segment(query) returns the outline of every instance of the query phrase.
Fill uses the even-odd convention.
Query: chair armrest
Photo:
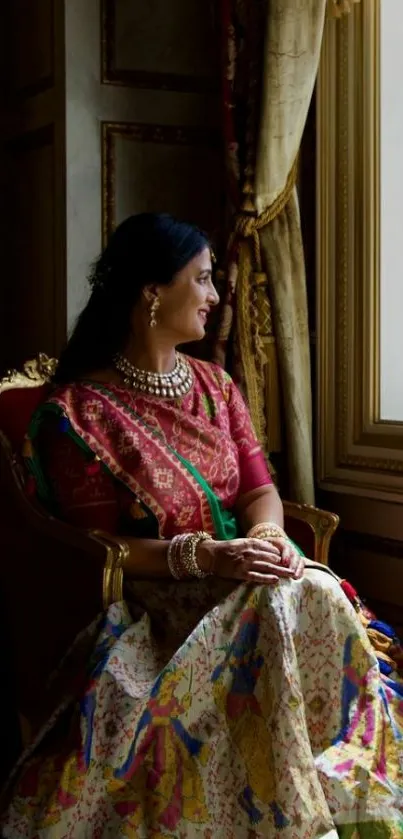
[[[103,582],[102,591],[103,607],[106,611],[113,603],[123,600],[123,570],[125,561],[129,555],[129,546],[126,541],[103,531],[94,530],[89,532],[89,536],[105,547],[106,555],[103,571]]]
[[[322,510],[310,505],[298,504],[294,502],[284,501],[283,505],[284,509],[285,525],[288,535],[299,545],[306,555],[318,562],[328,565],[328,559],[330,543],[339,523],[339,518],[336,514]]]

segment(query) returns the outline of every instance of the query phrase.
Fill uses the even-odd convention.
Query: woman
[[[92,294],[61,357],[52,395],[32,420],[32,469],[40,496],[57,515],[74,524],[118,534],[127,540],[126,601],[113,606],[100,625],[85,689],[45,732],[23,769],[2,827],[5,839],[68,839],[134,837],[191,837],[317,839],[402,836],[402,763],[403,701],[398,682],[381,675],[376,656],[350,602],[334,576],[305,562],[284,534],[282,507],[238,389],[220,368],[177,354],[176,346],[203,338],[209,313],[219,300],[213,284],[210,244],[200,231],[164,215],[146,214],[127,219],[112,236],[92,275]]]

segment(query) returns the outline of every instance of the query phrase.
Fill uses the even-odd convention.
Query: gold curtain
[[[297,192],[298,154],[318,69],[325,15],[329,7],[336,15],[348,11],[345,0],[305,0],[297,3],[291,0],[221,0],[222,27],[226,59],[223,79],[229,201],[236,218],[230,239],[223,310],[215,350],[215,359],[231,368],[246,394],[255,426],[267,454],[285,451],[289,498],[304,503],[314,503],[311,376],[305,268]]]
[[[354,3],[360,2],[360,0],[328,0],[331,14],[336,17],[340,17],[345,14],[348,14],[351,10]]]
[[[314,487],[312,447],[312,397],[305,268],[297,193],[295,187],[298,153],[317,74],[327,0],[310,0],[297,4],[292,0],[271,0],[267,20],[264,56],[262,100],[255,170],[254,199],[258,219],[269,218],[268,223],[259,226],[261,258],[267,276],[269,297],[271,301],[273,329],[276,339],[278,363],[283,394],[285,437],[291,498],[306,503],[314,503]]]

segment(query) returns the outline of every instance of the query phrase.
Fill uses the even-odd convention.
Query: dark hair
[[[128,218],[116,228],[102,254],[94,265],[89,281],[92,291],[87,304],[79,316],[70,338],[60,357],[54,380],[58,384],[64,384],[83,377],[92,371],[106,367],[110,364],[115,354],[123,349],[129,337],[131,312],[134,306],[139,300],[144,287],[151,284],[166,285],[170,283],[174,275],[209,244],[207,236],[194,226],[177,220],[167,214],[142,213]]]

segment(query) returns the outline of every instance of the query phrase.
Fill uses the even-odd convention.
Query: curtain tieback
[[[288,176],[284,189],[274,201],[259,215],[242,210],[235,218],[234,232],[235,236],[253,240],[253,254],[255,267],[258,272],[262,271],[261,251],[260,244],[259,231],[276,218],[283,210],[290,199],[296,183],[298,170],[299,155],[297,155]]]

